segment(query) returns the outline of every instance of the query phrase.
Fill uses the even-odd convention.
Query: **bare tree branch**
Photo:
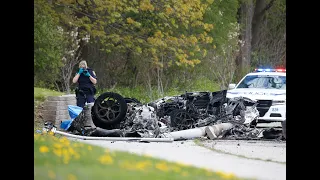
[[[268,3],[270,4],[267,4],[265,8],[261,11],[259,15],[263,14],[264,12],[271,8],[275,0],[272,0]]]

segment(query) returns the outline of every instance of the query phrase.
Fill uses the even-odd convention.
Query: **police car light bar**
[[[286,69],[280,69],[282,68],[276,69],[271,69],[267,68],[269,69],[263,69],[261,68],[257,69],[256,67],[255,72],[286,72]]]

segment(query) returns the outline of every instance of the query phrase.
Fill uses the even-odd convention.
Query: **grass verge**
[[[59,138],[55,136],[46,134],[34,134],[34,180],[55,179],[82,180],[87,179],[104,179],[131,180],[168,179],[177,180],[181,179],[186,180],[202,180],[213,179],[217,180],[232,179],[241,179],[232,174],[229,174],[221,172],[215,172],[201,168],[197,168],[187,165],[169,162],[147,156],[142,156],[123,152],[115,151],[96,146],[71,141],[64,137]]]
[[[42,102],[49,96],[58,96],[66,94],[64,93],[55,91],[43,88],[34,87],[34,97],[35,101],[39,101]]]
[[[41,126],[43,123],[41,109],[42,111],[42,105],[44,101],[45,101],[48,96],[58,96],[66,94],[64,93],[55,91],[43,88],[34,87],[34,130],[42,128],[41,127]]]

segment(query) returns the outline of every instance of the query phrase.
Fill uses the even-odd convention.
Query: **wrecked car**
[[[204,126],[211,124],[219,120],[222,121],[232,121],[236,123],[241,123],[245,121],[245,117],[241,110],[245,108],[244,102],[256,103],[249,99],[237,98],[228,102],[227,104],[226,97],[226,90],[214,92],[187,92],[184,94],[177,96],[165,97],[146,104],[146,105],[141,104],[138,100],[125,100],[131,98],[124,98],[120,95],[116,93],[108,92],[101,95],[97,98],[92,109],[92,120],[96,126],[106,129],[120,128],[127,121],[131,121],[132,116],[130,115],[137,113],[146,119],[155,118],[159,121],[172,128],[171,131],[177,130],[181,130]],[[149,110],[149,114],[145,112]],[[233,118],[235,115],[237,118]]]
[[[81,135],[88,136],[131,137],[158,138],[164,138],[169,137],[178,140],[205,136],[206,133],[211,133],[212,137],[227,137],[240,138],[245,137],[258,138],[262,133],[254,127],[259,116],[259,112],[256,107],[258,102],[247,98],[239,97],[228,99],[226,97],[227,90],[212,92],[186,92],[180,95],[161,98],[143,105],[138,99],[123,97],[119,93],[109,92],[101,94],[89,108],[88,107],[74,118],[68,131]],[[217,132],[213,132],[212,129],[207,127],[214,127],[215,130],[224,127]]]

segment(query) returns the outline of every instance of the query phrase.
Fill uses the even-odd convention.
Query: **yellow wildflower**
[[[68,151],[70,155],[74,155],[75,153],[74,148],[73,150],[70,146],[68,149]]]
[[[132,169],[132,163],[131,163],[127,161],[123,161],[125,162],[119,162],[119,166],[124,169]]]
[[[168,167],[166,163],[164,162],[160,163],[158,163],[156,164],[156,168],[162,171],[168,171]]]
[[[53,147],[58,149],[62,148],[62,145],[60,144],[55,143],[53,146]]]
[[[136,166],[136,169],[140,170],[144,170],[146,167],[151,166],[152,163],[149,161],[144,161],[136,163],[135,168]]]
[[[49,170],[48,173],[49,178],[51,179],[55,179],[56,178],[56,174],[51,170]]]
[[[215,172],[220,176],[225,179],[230,179],[235,177],[235,175],[231,173],[226,173],[219,171]]]
[[[102,156],[99,158],[100,163],[103,164],[112,164],[113,162],[113,160],[111,156],[107,154]]]
[[[68,180],[77,180],[77,177],[76,176],[72,174],[68,174]]]
[[[62,149],[54,149],[53,152],[54,154],[60,157],[62,156]]]
[[[49,152],[49,148],[46,146],[41,146],[39,149],[39,150],[41,153],[45,153]]]
[[[92,147],[90,146],[88,146],[88,150],[91,151],[92,149]]]
[[[63,161],[66,165],[69,161],[70,159],[70,157],[69,153],[67,149],[63,149],[62,151],[63,157]]]
[[[59,140],[64,146],[69,146],[70,145],[70,141],[65,137],[64,137]]]

